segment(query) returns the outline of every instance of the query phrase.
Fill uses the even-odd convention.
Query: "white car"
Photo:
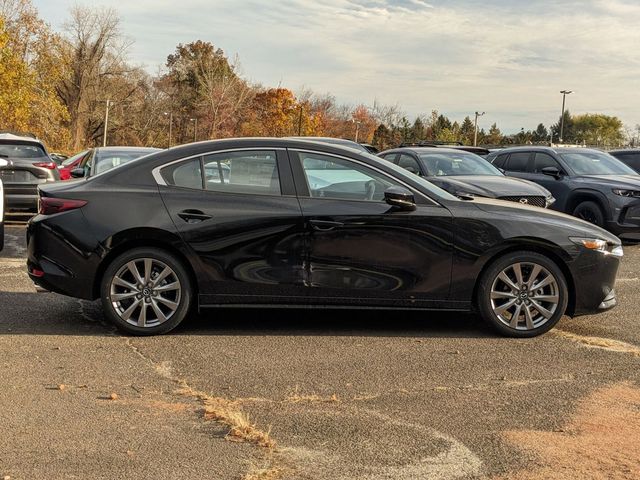
[[[4,244],[4,192],[3,187],[2,180],[0,180],[0,251],[2,251]],[[8,165],[8,161],[0,157],[0,167],[6,166]]]

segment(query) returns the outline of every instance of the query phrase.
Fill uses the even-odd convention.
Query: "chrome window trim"
[[[247,151],[268,151],[281,152],[286,151],[286,148],[280,147],[268,147],[245,147],[211,151],[180,158],[161,165],[153,169],[151,173],[158,185],[169,186],[161,175],[160,171],[165,168],[180,162],[185,162],[197,158],[204,157],[208,155],[221,154],[230,152]]]
[[[316,154],[329,156],[356,163],[362,166],[373,170],[401,185],[408,189],[415,194],[417,194],[422,198],[430,202],[435,206],[441,206],[439,203],[427,195],[401,180],[376,167],[355,159],[335,154],[313,150],[294,148],[290,148],[290,150],[295,152],[316,153]],[[339,200],[341,199],[330,198],[327,200]],[[305,180],[308,182],[308,180],[305,173]],[[310,196],[309,198],[319,198]],[[362,200],[368,202],[370,200]],[[304,167],[302,166],[303,170],[304,172]],[[342,199],[348,201],[348,199]],[[309,188],[308,183],[307,187]]]

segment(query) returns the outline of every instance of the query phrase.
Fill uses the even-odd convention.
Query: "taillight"
[[[50,215],[81,208],[89,202],[82,200],[68,199],[54,198],[41,196],[39,199],[39,206],[38,213],[44,215]]]
[[[53,169],[52,170],[57,168],[57,166],[55,162],[51,161],[52,162],[37,162],[33,164],[34,166],[42,168],[51,169]]]

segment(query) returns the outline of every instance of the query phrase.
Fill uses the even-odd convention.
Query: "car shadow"
[[[475,314],[390,310],[299,308],[210,308],[192,314],[169,335],[254,336],[361,336],[384,337],[450,337],[471,338],[495,336]],[[100,303],[85,301],[50,293],[40,294],[36,293],[0,291],[0,335],[79,335],[110,336],[118,333],[104,316]]]

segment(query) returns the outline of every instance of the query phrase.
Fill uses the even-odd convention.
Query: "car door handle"
[[[341,222],[332,221],[324,220],[310,220],[310,223],[313,229],[317,231],[330,231],[338,227],[342,227],[344,224]]]
[[[208,215],[203,212],[199,210],[195,210],[189,209],[190,210],[185,210],[177,214],[183,220],[188,223],[198,223],[212,218],[212,216]]]

